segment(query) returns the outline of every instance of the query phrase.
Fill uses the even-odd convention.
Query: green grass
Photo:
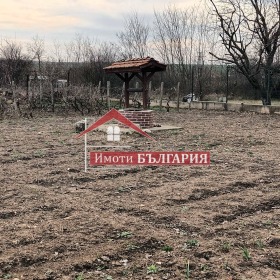
[[[256,245],[258,249],[263,249],[264,247],[264,242],[261,240],[259,239],[255,241],[255,245]]]
[[[119,235],[116,235],[120,238],[131,238],[132,237],[132,233],[128,231],[124,231],[117,234]]]
[[[79,274],[79,275],[75,277],[75,280],[84,280],[83,274]]]
[[[6,279],[11,279],[14,277],[10,274],[4,274],[4,276],[3,274],[1,278]]]
[[[153,264],[147,267],[147,274],[156,274],[159,270],[159,268],[155,265]]]
[[[191,279],[190,278],[190,269],[189,260],[188,260],[186,265],[185,278],[187,280]]]
[[[242,255],[244,260],[249,261],[251,258],[250,252],[249,252],[248,248],[244,247],[243,249],[242,247]]]
[[[126,249],[131,251],[136,250],[140,248],[140,246],[132,244],[128,244],[126,248]]]
[[[191,240],[187,240],[185,243],[186,246],[189,247],[194,247],[199,246],[199,244],[198,240],[194,239],[189,239]]]
[[[164,246],[163,246],[162,250],[166,252],[170,252],[174,250],[173,249],[171,246],[167,245],[166,245]]]
[[[33,155],[35,158],[42,158],[46,156],[46,155],[45,151],[41,150],[38,150],[34,152]]]
[[[224,242],[221,246],[221,251],[226,253],[230,251],[231,245],[229,242]]]

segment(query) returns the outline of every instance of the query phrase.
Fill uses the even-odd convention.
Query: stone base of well
[[[141,128],[150,128],[154,126],[154,121],[153,110],[142,110],[131,108],[132,109],[127,108],[129,109],[123,109],[119,110],[119,112],[131,121],[136,124],[140,125]]]

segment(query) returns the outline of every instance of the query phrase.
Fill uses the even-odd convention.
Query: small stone
[[[123,263],[124,266],[127,266],[128,262],[128,260],[126,259],[122,260],[119,262]]]
[[[70,172],[74,173],[78,173],[81,171],[73,168],[67,168],[67,171]]]
[[[81,132],[85,130],[85,120],[81,120],[81,121],[75,123],[75,127],[76,133],[77,133]]]
[[[110,264],[112,264],[112,266],[123,266],[123,264],[118,261],[114,261]]]
[[[104,261],[105,261],[109,262],[110,260],[111,259],[107,256],[102,256],[100,259]]]

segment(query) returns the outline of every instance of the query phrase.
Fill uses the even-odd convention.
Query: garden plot
[[[84,139],[75,139],[74,123],[80,120],[80,116],[57,117],[51,116],[36,117],[32,119],[10,120],[1,120],[0,157],[1,206],[0,213],[0,279],[35,279],[39,280],[60,279],[68,280],[97,279],[214,279],[237,280],[242,279],[267,280],[280,279],[280,117],[246,113],[192,111],[156,113],[156,122],[173,126],[180,125],[184,129],[176,131],[155,131],[152,135],[158,142],[152,142],[137,134],[122,134],[122,142],[133,147],[137,151],[172,151],[211,151],[211,162],[210,166],[154,166],[134,167],[128,170],[94,170],[84,173]],[[94,132],[91,136],[97,144],[106,144],[106,135],[102,132]]]

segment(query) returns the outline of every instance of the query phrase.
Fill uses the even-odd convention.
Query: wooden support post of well
[[[125,85],[125,108],[129,108],[129,89],[128,91],[129,87],[129,80],[128,73],[125,73],[125,81],[124,79]]]
[[[111,108],[110,103],[110,81],[107,81],[107,97],[106,95],[108,109],[110,110],[110,106]]]
[[[147,78],[147,74],[148,73],[144,72],[142,74],[143,91],[143,108],[145,111],[148,107],[148,88],[147,81],[148,83]]]

